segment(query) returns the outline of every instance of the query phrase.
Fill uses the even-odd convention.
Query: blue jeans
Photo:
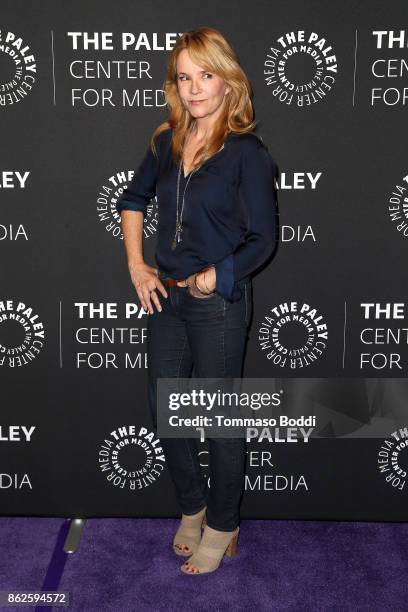
[[[147,337],[149,406],[154,423],[157,428],[157,378],[190,378],[194,367],[194,377],[201,378],[241,377],[248,329],[252,313],[252,286],[249,280],[243,286],[241,300],[231,303],[216,293],[204,298],[198,298],[191,295],[186,287],[167,287],[168,299],[164,298],[159,294],[163,310],[148,316],[148,332]],[[207,525],[221,531],[233,531],[239,524],[239,509],[244,488],[246,456],[246,438],[208,438],[210,458],[210,488],[201,472],[198,454],[198,440],[194,438],[162,438],[161,442],[181,510],[186,515],[195,514],[207,505]]]

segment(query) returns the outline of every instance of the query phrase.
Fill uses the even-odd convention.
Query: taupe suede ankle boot
[[[194,515],[182,515],[181,523],[177,531],[173,541],[173,550],[177,555],[186,556],[192,555],[197,549],[201,539],[202,531],[202,526],[205,521],[205,517],[206,507]]]
[[[206,525],[199,545],[195,553],[181,566],[181,570],[185,573],[192,575],[203,574],[215,571],[219,566],[224,555],[231,557],[236,555],[239,527],[233,532],[223,532],[213,529]]]

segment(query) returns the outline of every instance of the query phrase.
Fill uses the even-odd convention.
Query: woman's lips
[[[195,105],[197,105],[202,103],[206,100],[190,100],[190,104]]]

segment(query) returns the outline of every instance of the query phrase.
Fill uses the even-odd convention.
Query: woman
[[[195,376],[204,378],[241,377],[245,347],[252,309],[250,275],[271,255],[277,242],[277,204],[275,181],[277,167],[266,146],[252,131],[255,125],[250,97],[251,88],[232,48],[220,32],[212,28],[201,28],[182,34],[169,56],[165,92],[170,112],[168,120],[156,129],[144,158],[117,204],[121,219],[130,275],[143,308],[148,312],[148,344],[149,407],[157,427],[156,386],[158,378],[188,378],[194,368]],[[234,555],[239,528],[239,510],[244,484],[246,445],[245,438],[209,439],[210,463],[210,488],[201,474],[195,439],[162,438],[162,443],[182,514],[181,522],[173,542],[175,554],[191,557],[180,568],[191,576],[216,570],[224,554]],[[148,203],[156,195],[158,203],[158,224],[156,254],[157,269],[148,266],[143,260],[142,239],[143,219]]]

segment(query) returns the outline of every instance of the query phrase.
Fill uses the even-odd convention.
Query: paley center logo
[[[97,213],[99,221],[104,227],[105,231],[122,240],[123,236],[121,226],[121,219],[119,214],[116,209],[116,203],[128,187],[134,175],[134,170],[119,171],[109,177],[100,188],[97,197]],[[156,234],[158,221],[158,210],[157,199],[155,196],[148,204],[143,227],[144,238],[147,239]]]
[[[29,426],[11,425],[0,425],[0,443],[12,444],[21,443],[30,443],[32,440],[33,434],[36,429],[34,425]],[[18,473],[0,472],[0,490],[19,490],[27,487],[30,489],[34,489],[28,473]],[[1,469],[5,469],[3,465]]]
[[[161,475],[165,467],[165,458],[163,450],[160,445],[160,441],[153,432],[142,426],[138,428],[133,425],[119,427],[110,433],[99,447],[98,459],[101,470],[107,481],[116,487],[133,491],[145,488],[155,482]]]
[[[20,367],[29,363],[36,357],[44,346],[45,332],[43,323],[39,319],[39,315],[34,312],[32,307],[22,302],[15,302],[11,300],[0,301],[0,366]]]
[[[380,472],[384,477],[386,482],[390,484],[395,489],[400,491],[404,490],[407,477],[408,463],[408,428],[404,427],[392,432],[389,437],[383,441],[377,455],[378,468]]]
[[[0,106],[10,106],[21,101],[26,98],[31,91],[37,80],[37,66],[35,58],[31,51],[30,46],[16,33],[6,30],[0,30],[0,52],[3,56],[1,61],[2,65],[2,74],[0,86]]]
[[[301,107],[310,106],[324,99],[334,87],[338,69],[337,59],[332,46],[325,38],[315,32],[304,30],[299,30],[286,33],[279,37],[269,49],[264,64],[264,72],[266,85],[272,88],[272,95],[283,104]]]
[[[388,199],[387,206],[390,219],[397,231],[405,237],[408,237],[408,198],[407,194],[408,178],[408,173],[394,187]]]
[[[282,303],[277,306],[272,307],[262,321],[259,329],[258,338],[259,346],[266,356],[274,365],[284,368],[296,369],[308,366],[320,358],[326,348],[328,339],[328,329],[323,317],[315,307],[303,302],[292,301]]]
[[[9,191],[23,190],[27,189],[28,179],[31,173],[30,171],[8,170],[0,171],[0,189],[4,197],[9,189]],[[25,226],[21,223],[16,222],[7,224],[0,223],[0,242],[5,240],[14,241],[12,242],[22,239],[28,241],[29,239]]]

